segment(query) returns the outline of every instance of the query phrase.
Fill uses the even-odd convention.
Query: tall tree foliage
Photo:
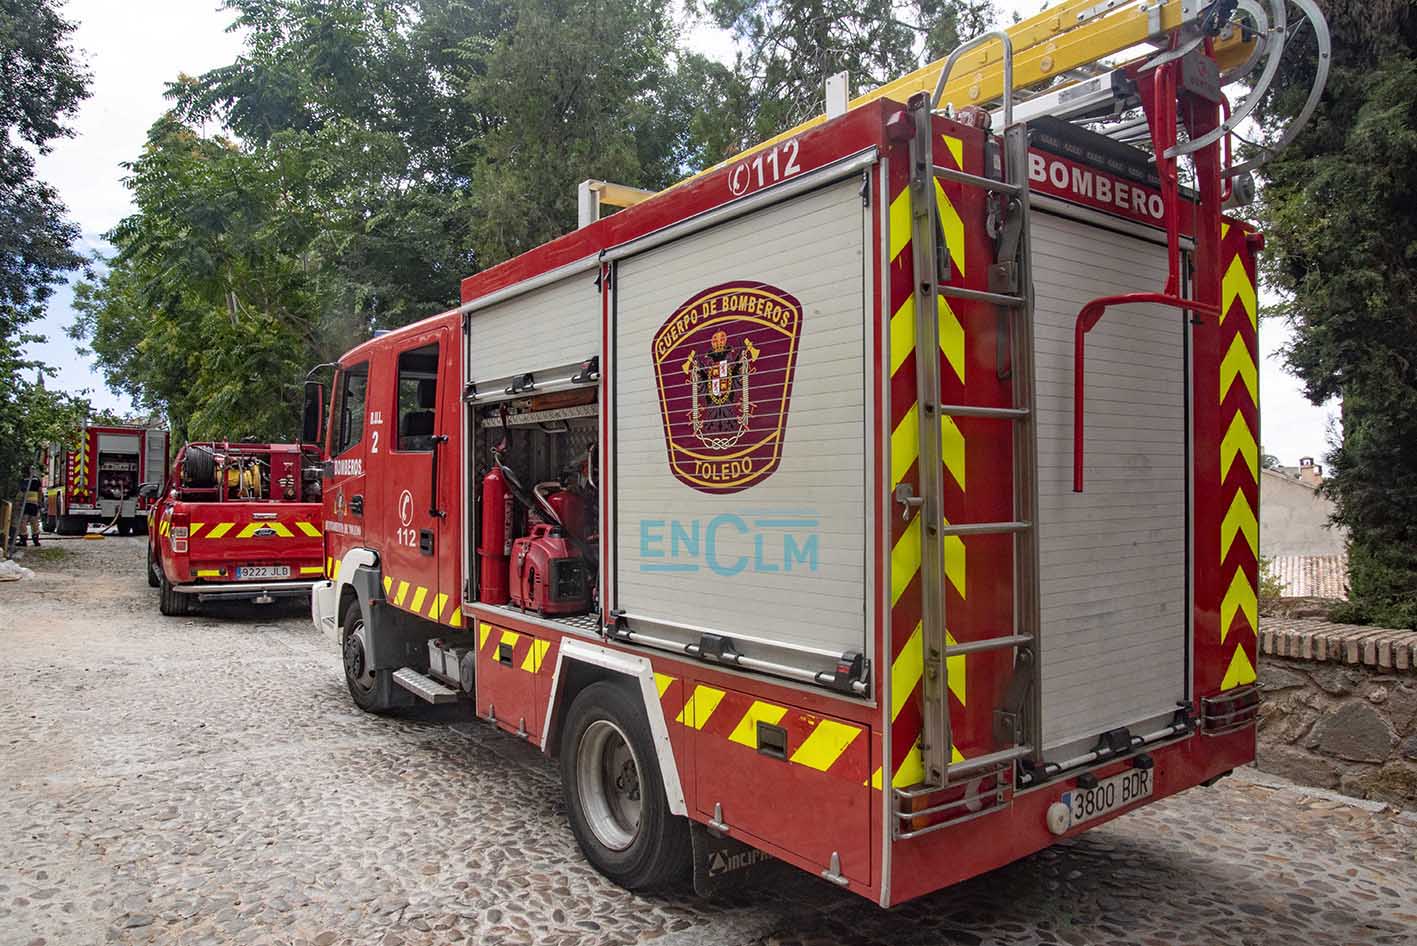
[[[1333,69],[1320,109],[1292,146],[1266,169],[1261,218],[1269,237],[1264,274],[1286,299],[1278,308],[1295,328],[1295,340],[1284,355],[1314,403],[1342,397],[1342,436],[1328,457],[1331,475],[1325,486],[1337,506],[1336,522],[1350,530],[1351,617],[1417,628],[1417,269],[1417,55],[1417,13],[1409,3],[1319,0],[1329,19],[1334,41]],[[1313,69],[1309,61],[1294,59],[1265,115],[1275,125],[1297,113]]]
[[[55,286],[83,262],[72,247],[80,235],[54,189],[37,178],[33,154],[46,154],[55,140],[73,134],[67,122],[87,93],[89,75],[78,63],[71,41],[74,26],[59,14],[51,0],[0,0],[0,488],[7,489],[33,454],[34,449],[51,431],[51,419],[69,410],[71,400],[44,389],[40,379],[45,368],[24,356],[25,346],[41,339],[27,328],[41,316]]]
[[[734,72],[739,84],[722,110],[724,121],[732,123],[742,146],[766,138],[822,112],[825,79],[846,69],[855,90],[862,93],[947,54],[962,41],[984,30],[995,16],[991,0],[915,0],[903,5],[891,0],[800,0],[776,3],[771,0],[705,0],[703,8],[721,28],[730,30],[742,47]]]

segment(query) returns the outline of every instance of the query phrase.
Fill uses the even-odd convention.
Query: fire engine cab
[[[340,649],[352,700],[375,714],[418,702],[469,702],[478,717],[558,757],[570,824],[587,859],[610,878],[637,890],[693,876],[707,890],[727,849],[764,851],[887,907],[986,871],[1158,799],[1217,779],[1254,758],[1257,546],[1256,232],[1221,209],[1245,169],[1225,144],[1251,100],[1229,107],[1222,87],[1261,65],[1260,96],[1284,43],[1288,8],[1311,19],[1326,64],[1324,22],[1309,2],[1093,4],[1088,0],[971,41],[939,63],[716,168],[462,282],[460,307],[360,344],[335,364],[324,425],[325,385],[308,385],[306,438],[324,438],[325,579],[313,589],[313,618]],[[1142,55],[1110,70],[1075,68],[1138,45]],[[1189,156],[1194,189],[1180,188],[1177,160]]]

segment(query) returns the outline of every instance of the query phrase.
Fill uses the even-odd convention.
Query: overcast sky
[[[164,85],[181,73],[197,74],[232,61],[240,48],[239,38],[225,31],[231,14],[219,11],[215,0],[71,0],[64,7],[67,17],[78,22],[76,44],[93,73],[92,97],[84,102],[74,123],[77,137],[61,141],[39,161],[40,177],[55,185],[84,234],[86,249],[101,249],[101,236],[132,209],[120,164],[137,156],[149,126],[165,109]],[[1276,354],[1290,334],[1278,321],[1266,321],[1261,329],[1262,362],[1260,376],[1264,449],[1289,465],[1306,455],[1321,457],[1326,451],[1327,431],[1337,407],[1315,408],[1302,395],[1297,380],[1284,372]],[[47,318],[38,327],[50,339],[30,351],[59,370],[54,385],[69,390],[89,389],[96,404],[126,411],[131,405],[105,388],[102,380],[63,332],[72,321],[72,293],[64,286],[54,296]],[[723,33],[699,28],[689,41],[708,55],[731,58],[732,43]],[[1036,0],[1004,0],[998,6],[1027,15],[1040,8]]]

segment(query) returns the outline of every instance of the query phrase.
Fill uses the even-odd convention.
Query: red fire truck
[[[98,425],[82,428],[75,444],[51,444],[45,452],[47,482],[44,530],[65,535],[81,535],[93,524],[116,523],[118,534],[129,535],[145,530],[150,499],[140,491],[142,484],[164,480],[168,470],[168,432],[165,428],[130,425]]]
[[[767,853],[888,907],[991,869],[1161,798],[1217,779],[1254,758],[1257,546],[1256,231],[1221,210],[1244,166],[1229,157],[1224,82],[1279,54],[1286,29],[1239,29],[1227,9],[1176,2],[1101,5],[1075,2],[963,46],[945,62],[682,184],[462,282],[461,307],[356,346],[334,366],[325,443],[326,578],[313,592],[313,621],[340,645],[351,698],[366,711],[469,699],[480,718],[558,757],[571,827],[590,863],[636,890],[692,874],[700,888]],[[1111,71],[1070,72],[1103,43],[1109,51],[1148,41],[1157,51]],[[1038,73],[1060,81],[1014,109],[1012,88],[1037,82]],[[325,388],[307,388],[307,437],[315,439]],[[1179,188],[1177,158],[1189,155],[1195,190]]]
[[[159,609],[163,615],[188,615],[199,601],[240,599],[266,605],[278,598],[304,598],[324,571],[318,458],[313,448],[290,444],[223,443],[207,442],[186,444],[177,456],[172,475],[164,485],[149,516],[148,585],[160,589]]]

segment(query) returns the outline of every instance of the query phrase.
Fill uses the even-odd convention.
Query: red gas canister
[[[507,603],[509,596],[509,570],[513,509],[513,499],[507,488],[505,477],[499,467],[493,467],[482,480],[482,512],[479,584],[479,600],[485,603],[498,605]]]

